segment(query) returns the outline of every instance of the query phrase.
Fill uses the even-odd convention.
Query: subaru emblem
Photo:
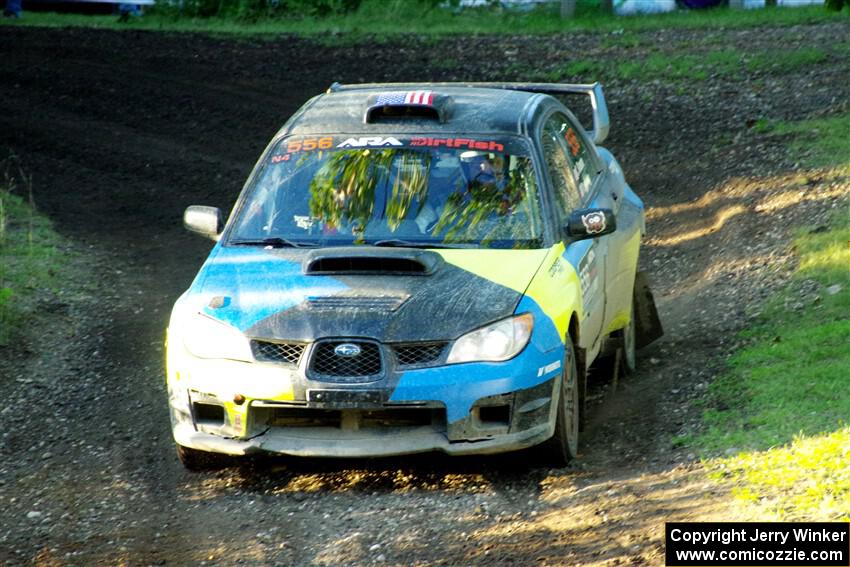
[[[346,357],[353,357],[358,356],[361,352],[361,348],[355,344],[349,343],[344,343],[335,347],[334,352],[337,356]]]

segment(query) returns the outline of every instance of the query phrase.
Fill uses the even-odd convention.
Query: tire
[[[620,370],[622,374],[627,376],[633,374],[636,369],[636,326],[635,319],[636,313],[633,299],[633,305],[629,324],[621,331],[622,344],[621,348],[620,365]]]
[[[556,414],[555,431],[553,437],[546,442],[544,448],[547,460],[556,466],[561,467],[565,466],[577,455],[579,430],[580,424],[578,376],[575,353],[571,338],[567,335],[565,343],[565,357]]]
[[[226,458],[221,455],[216,454],[187,447],[177,444],[176,449],[178,457],[183,466],[188,470],[197,472],[200,471],[220,469],[226,466]]]

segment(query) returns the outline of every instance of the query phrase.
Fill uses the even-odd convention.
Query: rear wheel
[[[565,347],[565,356],[558,405],[556,412],[556,422],[554,435],[544,446],[550,461],[557,466],[564,466],[577,456],[579,425],[579,393],[578,376],[575,353],[571,338],[567,335]]]

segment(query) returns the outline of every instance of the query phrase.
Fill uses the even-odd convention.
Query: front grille
[[[251,343],[252,352],[256,360],[261,361],[288,364],[297,366],[307,345],[300,343],[279,343],[266,341],[254,340]]]
[[[447,343],[442,342],[436,343],[415,343],[399,345],[394,345],[393,348],[399,366],[415,366],[429,364],[438,360],[442,355]]]
[[[320,380],[335,382],[363,382],[374,381],[375,377],[381,374],[382,368],[382,362],[380,350],[377,344],[367,342],[351,341],[325,341],[317,344],[313,351],[310,369]],[[341,345],[354,345],[360,349],[359,354],[351,356],[344,356],[335,350]]]

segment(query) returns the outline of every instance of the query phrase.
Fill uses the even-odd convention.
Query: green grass
[[[734,483],[733,496],[741,502],[758,509],[762,520],[782,520],[811,519],[841,521],[850,521],[850,427],[843,427],[834,432],[808,437],[800,436],[787,446],[768,451],[743,453],[735,457],[715,461],[711,465],[711,476],[717,480]]]
[[[799,49],[758,51],[750,55],[735,49],[724,49],[708,51],[700,54],[664,53],[651,54],[647,59],[621,62],[618,66],[619,74],[624,78],[638,80],[689,81],[700,81],[718,77],[734,77],[745,71],[767,73],[778,75],[791,73],[806,67],[822,63],[829,57],[824,50],[817,48],[803,48]]]
[[[812,226],[799,230],[793,244],[800,263],[788,287],[765,304],[758,323],[742,335],[749,345],[732,357],[727,372],[712,383],[703,418],[705,430],[697,436],[675,438],[674,445],[692,445],[708,457],[705,463],[712,476],[733,485],[733,494],[743,503],[754,506],[765,519],[811,519],[850,520],[850,389],[848,385],[850,359],[850,201],[844,199],[827,229]],[[790,124],[758,124],[759,130],[791,136],[789,151],[807,167],[829,166],[837,182],[847,184],[850,168],[850,114],[831,118]],[[735,455],[710,457],[731,452]]]
[[[649,38],[643,38],[636,34],[631,32],[627,32],[619,33],[618,29],[616,33],[609,35],[602,40],[602,46],[606,48],[617,49],[635,49],[643,47],[649,47],[653,44]]]
[[[806,163],[815,167],[836,166],[850,174],[850,113],[838,117],[810,120],[793,123],[780,123],[775,125],[774,130],[777,134],[784,135],[791,134],[794,138],[790,149]]]
[[[814,65],[822,62],[827,59],[827,54],[823,49],[817,48],[805,48],[794,50],[782,50],[781,53],[775,51],[759,53],[749,58],[747,62],[747,66],[749,70],[757,72],[764,72],[787,73],[792,72],[804,67]]]
[[[0,346],[4,346],[25,330],[28,317],[36,308],[40,292],[57,289],[61,282],[59,274],[66,258],[55,251],[62,242],[62,238],[53,230],[50,220],[36,212],[32,200],[28,177],[10,177],[8,163],[5,178],[0,181]]]
[[[834,117],[793,122],[775,122],[760,118],[752,128],[755,133],[771,136],[772,135],[790,137],[789,152],[805,164],[812,167],[833,167],[850,175],[850,127],[850,113]]]
[[[800,234],[795,242],[801,263],[795,280],[783,294],[769,303],[764,312],[761,324],[743,335],[754,344],[738,353],[731,361],[729,373],[716,381],[711,388],[721,409],[706,410],[704,417],[708,430],[699,442],[702,447],[711,450],[733,447],[744,449],[763,449],[791,442],[799,434],[810,435],[834,429],[837,424],[850,421],[850,389],[846,388],[850,364],[850,279],[847,243],[850,239],[850,227],[845,216],[835,221],[843,225],[824,233]],[[817,302],[813,302],[802,289],[812,281],[818,281]],[[841,286],[840,293],[830,294],[826,289],[835,285]],[[792,306],[798,303],[805,305],[795,311]]]
[[[634,61],[625,61],[618,64],[618,71],[620,76],[626,79],[639,80],[687,81],[694,80],[705,80],[714,74],[727,74],[734,70],[740,57],[736,52],[725,50],[720,51],[712,51],[702,55],[665,54],[661,53],[652,54],[648,58]]]
[[[707,71],[704,66],[699,65],[695,56],[680,56],[664,54],[653,54],[643,61],[630,61],[619,63],[618,68],[621,76],[626,79],[661,80],[703,80],[707,78]]]
[[[773,129],[773,125],[768,119],[762,118],[756,121],[752,127],[753,133],[764,134],[770,133]]]
[[[1,20],[0,25],[28,25],[57,27],[78,26],[119,29],[135,29],[270,36],[291,33],[327,39],[327,35],[386,36],[405,34],[435,35],[456,34],[547,34],[578,31],[613,32],[617,37],[612,36],[606,45],[614,45],[618,42],[635,45],[637,41],[629,32],[670,28],[713,29],[719,27],[739,29],[764,25],[785,26],[834,21],[848,21],[847,13],[830,12],[819,6],[768,10],[743,10],[679,11],[665,14],[617,17],[601,14],[591,1],[580,2],[576,19],[560,20],[557,16],[556,7],[523,13],[486,9],[467,9],[459,13],[450,10],[430,8],[423,4],[402,0],[364,0],[359,10],[346,15],[332,15],[325,17],[303,17],[290,13],[279,16],[248,19],[234,17],[192,18],[165,12],[153,12],[125,23],[117,23],[117,17],[26,12],[21,20]]]
[[[716,49],[697,54],[678,51],[652,53],[645,55],[637,53],[629,60],[582,59],[570,61],[565,65],[547,73],[543,78],[555,81],[577,77],[592,77],[604,80],[615,78],[645,82],[656,80],[683,85],[696,81],[704,81],[716,78],[739,78],[746,72],[778,75],[791,73],[806,67],[824,62],[828,57],[827,51],[817,48],[760,51],[748,55],[736,49]]]
[[[713,477],[732,484],[734,496],[741,502],[754,506],[765,519],[813,519],[850,520],[850,405],[850,390],[847,386],[850,361],[850,226],[846,201],[831,230],[821,233],[800,233],[794,242],[801,262],[791,286],[767,306],[760,325],[744,334],[753,344],[733,357],[729,371],[711,385],[714,408],[704,413],[707,432],[690,441],[708,455],[730,450],[735,456],[710,458],[705,464]],[[798,310],[789,309],[801,296],[801,288],[810,286],[812,281],[818,282],[817,301],[804,298],[805,307]]]
[[[459,63],[457,59],[452,57],[447,57],[434,61],[434,67],[445,69],[452,70],[457,68]]]
[[[545,80],[555,82],[570,78],[583,77],[594,77],[594,80],[600,80],[606,75],[608,67],[602,61],[580,59],[571,61],[560,67],[543,75],[541,79]]]

